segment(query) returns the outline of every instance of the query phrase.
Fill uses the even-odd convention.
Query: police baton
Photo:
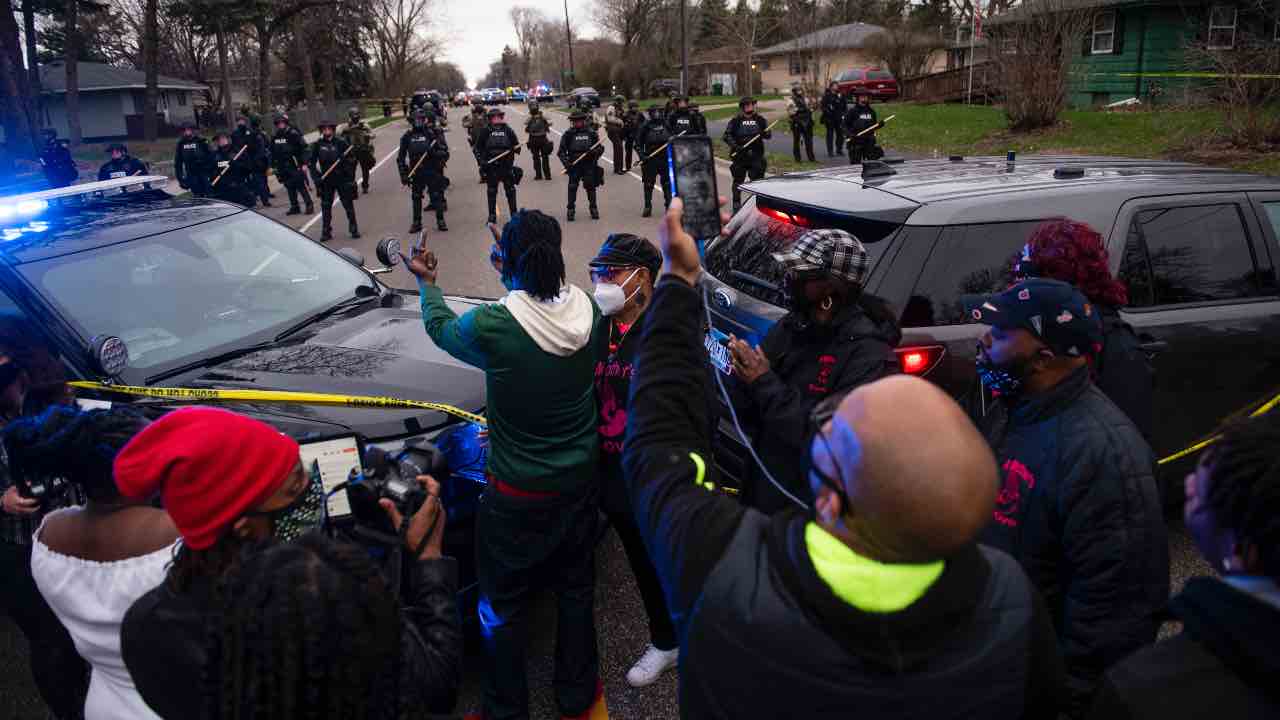
[[[302,175],[304,182],[304,187],[312,187],[311,182],[307,174],[307,173],[301,171],[301,167],[297,160],[296,156],[290,156],[295,165],[295,169]]]
[[[324,181],[327,177],[341,162],[351,151],[354,146],[349,144],[348,147],[336,161],[320,176],[320,181]]]
[[[765,130],[757,134],[751,138],[736,150],[730,153],[730,158],[733,158],[737,154],[749,146],[763,136],[764,133],[768,132],[781,121],[781,117],[766,127]]]
[[[581,154],[574,160],[570,163],[562,170],[562,174],[568,174],[571,168],[593,151],[595,148],[599,147],[603,144],[603,140],[601,140],[586,151]]]
[[[644,158],[644,162],[650,159],[667,148],[670,144],[671,140],[668,140],[667,142]],[[675,137],[679,137],[685,134],[688,131],[682,131],[672,138],[672,141]]]
[[[495,157],[487,161],[486,161],[485,165],[491,164],[495,162],[512,153],[514,149],[506,151]]]
[[[231,167],[231,164],[238,160],[248,147],[246,143],[241,148],[228,163],[228,164],[211,183],[210,187],[216,186],[221,179]]]
[[[421,164],[425,159],[429,153],[430,149],[438,142],[438,139],[432,142],[415,163],[414,165],[406,177],[412,178]]]
[[[887,117],[883,120],[853,135],[850,139],[856,138],[885,126],[885,124],[896,117],[896,114]]]

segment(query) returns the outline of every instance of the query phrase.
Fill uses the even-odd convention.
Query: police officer
[[[486,127],[488,123],[485,112],[485,107],[482,100],[477,99],[472,102],[471,112],[463,118],[462,124],[468,135],[468,141],[472,148],[475,153],[475,142],[477,137]],[[485,180],[483,172],[481,173],[480,182],[483,184]]]
[[[673,110],[667,117],[667,123],[668,129],[672,136],[681,135],[690,135],[696,133],[696,122],[688,107],[688,98],[684,95],[673,97]]]
[[[669,141],[671,134],[662,115],[662,106],[655,103],[648,108],[648,119],[639,129],[636,134],[636,144],[642,170],[642,179],[644,203],[642,217],[650,217],[652,213],[652,196],[655,180],[660,181],[664,198],[664,207],[669,205],[671,198],[670,182],[666,169],[666,155],[659,151]]]
[[[195,197],[203,197],[208,194],[208,168],[211,151],[205,139],[195,133],[195,124],[189,121],[182,124],[181,134],[176,144],[174,164],[174,173],[181,188],[190,190]]]
[[[520,150],[519,140],[514,130],[505,123],[505,114],[501,108],[492,108],[487,113],[488,123],[476,136],[473,148],[483,179],[487,185],[488,223],[496,223],[496,202],[498,185],[503,184],[511,216],[518,211],[516,187],[523,173],[522,169],[514,164],[515,156]]]
[[[553,144],[549,138],[550,125],[546,118],[542,115],[539,103],[531,100],[528,105],[529,116],[526,120],[525,127],[528,138],[527,144],[532,156],[536,180],[551,180],[549,157],[553,149]]]
[[[270,140],[266,132],[262,129],[259,115],[252,112],[249,116],[252,131],[255,135],[261,152],[258,160],[255,164],[255,180],[260,194],[264,194],[271,199],[276,198],[270,191],[268,180],[268,173],[270,166],[271,155]]]
[[[414,110],[428,106],[429,97],[426,89],[420,88],[415,90],[409,102],[409,109]]]
[[[611,144],[613,152],[613,158],[614,174],[626,174],[626,163],[623,158],[624,146],[625,118],[626,112],[624,95],[614,95],[613,103],[606,111],[605,121],[606,133]]]
[[[390,100],[384,99],[381,104],[383,116],[387,118],[391,117],[392,111],[392,106]]]
[[[838,91],[837,82],[830,83],[821,100],[821,115],[826,131],[827,157],[831,158],[844,147],[844,132],[843,121],[848,108],[847,100]]]
[[[597,201],[597,188],[603,182],[603,173],[598,161],[605,151],[597,131],[587,126],[587,113],[577,110],[570,115],[571,129],[563,134],[557,154],[568,175],[568,195],[566,220],[571,222],[575,220],[575,206],[579,182],[585,186],[589,205],[590,217],[594,220],[600,218]]]
[[[812,112],[809,101],[805,96],[801,87],[797,85],[793,87],[788,113],[793,140],[793,155],[796,162],[802,162],[801,149],[801,141],[803,140],[809,162],[816,162],[813,146],[813,136],[814,128]]]
[[[259,134],[250,127],[247,114],[241,113],[236,120],[237,127],[231,134],[233,149],[238,153],[243,146],[248,148],[240,158],[249,162],[251,170],[255,169],[266,157],[265,150],[260,141]],[[270,207],[269,196],[265,188],[260,187],[253,176],[247,179],[251,191],[256,195],[264,207]]]
[[[402,184],[411,189],[412,222],[409,232],[416,233],[422,230],[422,203],[424,190],[430,195],[431,205],[436,212],[437,226],[440,231],[448,231],[444,213],[447,207],[443,192],[448,183],[443,173],[449,154],[444,131],[429,124],[430,115],[423,107],[415,110],[411,128],[400,138],[397,164]]]
[[[230,135],[224,132],[218,132],[214,138],[214,147],[210,161],[209,194],[213,197],[250,208],[255,206],[255,194],[248,186],[253,168],[247,147],[242,146],[243,152],[237,150]]]
[[[373,147],[374,131],[362,121],[360,107],[352,106],[348,112],[349,122],[340,135],[352,146],[351,154],[355,159],[362,173],[362,190],[366,195],[369,191],[369,173],[376,164]]]
[[[741,207],[740,187],[745,177],[754,180],[763,178],[766,168],[765,148],[763,140],[767,140],[773,136],[764,119],[756,113],[756,100],[750,96],[739,99],[740,113],[730,120],[722,138],[731,151],[731,167],[733,206],[735,212]]]
[[[46,128],[40,132],[44,138],[44,145],[41,149],[39,158],[48,183],[51,188],[59,188],[71,185],[78,179],[79,172],[71,155],[65,144],[58,140],[56,129]]]
[[[870,106],[870,96],[860,91],[856,97],[856,103],[848,109],[843,122],[848,144],[848,150],[851,164],[857,164],[866,160],[877,159],[875,131],[879,124],[876,111]]]
[[[705,116],[701,113],[699,104],[690,101],[688,107],[693,119],[695,128],[693,132],[696,134],[707,135],[707,122]]]
[[[318,125],[321,135],[309,148],[309,165],[313,183],[317,190],[321,204],[322,226],[321,243],[332,239],[332,206],[335,194],[340,200],[348,220],[349,236],[353,239],[360,238],[354,204],[355,193],[355,162],[349,151],[351,147],[346,141],[335,135],[336,122],[331,119],[324,119]]]
[[[145,163],[129,155],[125,145],[117,142],[109,145],[107,150],[110,154],[111,159],[100,167],[98,177],[99,181],[147,174],[147,167]]]
[[[290,125],[287,116],[279,114],[272,119],[276,129],[271,141],[271,157],[273,169],[277,180],[287,189],[290,205],[286,215],[295,215],[301,212],[298,201],[300,194],[305,204],[307,214],[314,214],[314,207],[311,196],[307,189],[307,177],[302,168],[306,165],[307,146],[300,131]]]
[[[637,139],[637,134],[640,128],[645,122],[645,116],[640,110],[638,101],[633,100],[628,103],[628,108],[624,116],[624,125],[623,129],[625,165],[624,171],[630,171],[633,165],[633,156]]]

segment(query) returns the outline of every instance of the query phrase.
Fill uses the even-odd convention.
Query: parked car
[[[468,92],[468,104],[471,104],[478,100],[484,103],[484,92],[477,89]]]
[[[451,102],[452,106],[457,107],[465,106],[469,104],[469,95],[467,91],[460,91],[454,95]]]
[[[671,93],[679,93],[681,87],[679,79],[674,79],[668,78],[666,79],[656,79],[650,82],[649,87],[649,91],[650,95],[659,96],[665,96]]]
[[[1153,450],[1162,459],[1210,435],[1224,418],[1254,409],[1275,395],[1280,381],[1280,295],[1276,272],[1280,247],[1280,178],[1183,163],[1086,157],[1030,157],[1008,164],[1004,158],[979,158],[845,167],[779,176],[744,186],[754,195],[728,224],[731,235],[708,244],[706,280],[716,329],[758,342],[784,313],[779,286],[783,274],[769,253],[783,250],[808,228],[840,227],[861,238],[873,259],[866,290],[886,299],[898,310],[904,338],[897,352],[902,371],[929,378],[959,398],[974,387],[976,344],[982,330],[964,314],[960,295],[1000,291],[1009,285],[1011,264],[1038,223],[1056,216],[1090,223],[1106,240],[1113,272],[1129,286],[1129,306],[1120,310],[1153,360],[1155,372]],[[1195,456],[1161,467],[1167,495],[1181,498],[1181,480]],[[723,361],[721,352],[709,338],[708,351]]]
[[[527,96],[524,90],[519,88],[509,88],[507,91],[507,96],[511,102],[526,102]]]
[[[487,105],[501,105],[507,103],[507,95],[501,88],[487,88],[482,91],[482,96],[483,102]]]
[[[886,100],[897,98],[899,94],[897,79],[887,70],[879,68],[862,68],[846,70],[836,77],[837,91],[851,101],[855,92],[864,92],[870,95],[873,99]]]
[[[574,107],[578,105],[581,98],[585,97],[590,105],[597,108],[601,106],[601,103],[598,92],[593,88],[589,87],[580,87],[575,89],[566,96],[566,102],[569,107]]]

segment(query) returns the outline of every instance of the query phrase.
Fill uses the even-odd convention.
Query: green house
[[[1198,100],[1213,77],[1188,57],[1187,46],[1193,44],[1217,51],[1228,52],[1247,43],[1273,43],[1280,53],[1280,4],[1265,12],[1266,5],[1254,0],[1243,2],[1168,2],[1132,0],[1099,0],[1090,31],[1086,32],[1071,71],[1069,104],[1079,107],[1097,106],[1136,97],[1148,103],[1180,103]]]

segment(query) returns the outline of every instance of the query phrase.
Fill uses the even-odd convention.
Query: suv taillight
[[[774,220],[802,227],[811,227],[812,223],[808,218],[797,214],[788,213],[774,208],[757,206],[758,211],[768,217]]]
[[[945,347],[940,345],[931,345],[929,346],[912,346],[896,348],[895,352],[902,372],[910,375],[923,376],[934,369],[945,355]]]

